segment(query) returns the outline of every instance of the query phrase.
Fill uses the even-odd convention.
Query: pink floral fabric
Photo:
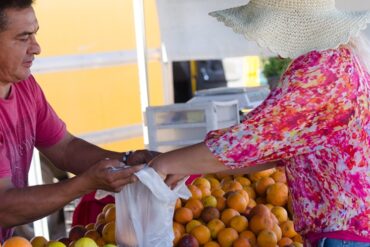
[[[295,59],[281,78],[280,84],[259,107],[252,111],[240,124],[227,129],[212,131],[206,136],[205,143],[221,162],[232,168],[254,166],[268,162],[280,160],[285,166],[293,201],[295,228],[302,234],[341,231],[347,231],[370,240],[370,104],[370,78],[351,50],[344,47],[319,52],[314,51]]]

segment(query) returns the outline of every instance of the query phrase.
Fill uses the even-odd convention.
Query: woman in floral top
[[[370,78],[365,65],[353,46],[347,44],[339,45],[335,43],[325,49],[310,49],[306,53],[307,44],[288,49],[284,47],[275,50],[280,54],[298,54],[280,80],[280,84],[259,107],[250,112],[241,124],[225,129],[212,131],[207,135],[205,142],[163,154],[152,162],[152,166],[160,173],[167,175],[218,172],[234,169],[246,172],[264,169],[272,166],[278,162],[285,167],[293,203],[295,229],[305,237],[307,246],[343,246],[349,242],[354,246],[370,246]],[[276,1],[261,0],[257,4],[265,3],[267,7],[287,7],[282,5],[294,2],[285,0]],[[252,0],[250,4],[229,11],[233,14],[241,12],[240,8],[244,8],[257,3]],[[230,25],[231,19],[225,13],[221,13],[226,24]],[[328,1],[311,0],[318,4],[331,3],[335,1]],[[168,183],[176,180],[176,176],[167,176]],[[304,6],[308,2],[300,0],[297,8]]]

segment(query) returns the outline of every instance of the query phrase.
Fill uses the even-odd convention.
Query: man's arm
[[[2,199],[0,205],[0,226],[5,228],[30,222],[46,216],[62,207],[72,200],[99,188],[117,192],[126,184],[132,181],[132,174],[142,167],[137,166],[111,173],[107,167],[112,166],[117,166],[119,162],[111,160],[104,160],[94,165],[86,172],[80,175],[58,183],[28,187],[20,189],[14,188],[9,178],[0,179],[0,198]]]
[[[41,148],[40,151],[57,167],[62,170],[70,172],[74,174],[79,174],[88,169],[91,165],[96,163],[99,161],[107,158],[122,161],[124,153],[106,150],[99,147],[74,136],[67,132],[65,137],[60,142],[53,146],[48,148]],[[130,155],[127,161],[127,165],[138,165],[147,163],[160,153],[146,150],[137,150]]]
[[[107,151],[73,136],[67,133],[61,141],[49,148],[42,148],[39,150],[59,168],[77,174],[75,177],[58,183],[28,187],[20,189],[13,187],[10,178],[4,178],[0,179],[0,196],[2,203],[0,203],[0,226],[5,228],[30,222],[46,216],[62,207],[72,200],[90,192],[100,189],[116,192],[120,191],[123,186],[136,180],[133,174],[143,167],[141,166],[134,166],[112,172],[111,167],[119,167],[123,153]],[[128,160],[130,164],[138,164],[148,162],[156,154],[145,150],[141,150],[133,153]]]

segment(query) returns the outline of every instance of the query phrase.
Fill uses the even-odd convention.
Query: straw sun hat
[[[231,27],[235,32],[243,34],[249,39],[256,41],[261,47],[265,47],[278,54],[283,57],[289,57],[294,58],[313,50],[323,50],[337,47],[341,44],[348,43],[350,38],[357,35],[361,30],[366,28],[368,22],[370,22],[370,11],[354,12],[347,12],[336,9],[335,4],[335,0],[251,0],[248,4],[243,6],[212,12],[211,11],[210,15],[225,23],[225,25]]]

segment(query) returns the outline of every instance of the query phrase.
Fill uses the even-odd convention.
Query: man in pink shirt
[[[1,0],[0,5],[0,199],[0,244],[12,235],[12,227],[31,222],[48,215],[59,209],[74,199],[98,189],[117,192],[125,185],[135,180],[133,173],[139,170],[142,166],[137,166],[112,172],[112,167],[118,167],[124,154],[105,150],[77,138],[68,132],[64,123],[56,114],[47,101],[41,89],[31,74],[30,69],[35,56],[40,53],[40,47],[36,40],[35,36],[39,28],[37,20],[32,6],[33,0]],[[27,179],[34,146],[38,148],[54,165],[60,169],[74,173],[75,177],[59,183],[28,187]],[[149,162],[153,153],[143,150],[134,152],[129,158],[129,164],[139,164]]]

